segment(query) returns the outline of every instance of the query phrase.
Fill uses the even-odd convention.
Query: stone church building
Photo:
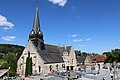
[[[29,54],[32,59],[32,73],[35,74],[41,74],[39,73],[47,74],[51,73],[52,70],[57,71],[61,69],[69,69],[69,70],[76,66],[77,65],[76,62],[76,57],[74,49],[72,46],[59,46],[48,44],[44,44],[43,33],[41,32],[39,19],[38,8],[39,7],[36,7],[36,11],[34,19],[33,27],[31,33],[30,31],[28,42],[22,54],[17,63],[17,73],[21,75],[25,75],[26,64],[26,60]]]

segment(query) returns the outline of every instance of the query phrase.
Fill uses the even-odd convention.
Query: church
[[[44,41],[43,32],[42,34],[40,26],[39,15],[38,7],[37,5],[34,19],[33,27],[29,35],[28,43],[27,44],[24,50],[17,63],[17,73],[20,75],[25,75],[26,64],[26,60],[28,56],[29,55],[32,59],[32,72],[33,76],[35,74],[39,74],[44,73],[42,74],[47,74],[51,73],[52,70],[57,71],[61,69],[69,70],[73,70],[76,65],[77,67],[76,57],[74,49],[72,46],[58,46],[49,44],[45,44]]]

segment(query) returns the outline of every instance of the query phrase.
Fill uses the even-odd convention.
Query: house
[[[91,56],[87,56],[84,62],[86,64],[84,65],[89,65],[97,63],[104,63],[104,61],[105,61],[107,57],[104,55],[89,55]]]
[[[85,57],[77,57],[77,65],[85,64],[84,63]]]
[[[48,74],[52,72],[53,70],[56,71],[57,71],[62,68],[66,69],[70,70],[68,69],[72,69],[77,65],[76,58],[74,48],[71,46],[59,46],[48,44],[46,44],[44,43],[43,34],[40,27],[39,17],[38,10],[38,5],[36,8],[35,18],[34,19],[33,27],[29,35],[28,43],[27,44],[22,54],[17,63],[17,73],[21,75],[25,75],[26,64],[26,60],[29,55],[32,59],[32,74],[39,74],[43,73],[44,74]]]
[[[9,77],[9,69],[0,69],[0,80],[4,80],[4,77]]]

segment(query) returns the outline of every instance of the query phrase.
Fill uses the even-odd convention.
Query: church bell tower
[[[39,15],[38,10],[38,5],[36,8],[36,13],[35,14],[33,26],[32,30],[29,35],[29,40],[31,40],[35,47],[41,50],[44,50],[45,49],[44,44],[43,34],[40,29]]]

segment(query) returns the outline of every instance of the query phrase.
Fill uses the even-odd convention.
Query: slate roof
[[[69,54],[72,46],[70,46],[62,47],[64,46],[60,47],[59,48],[60,53],[63,53],[61,54],[62,56],[64,51],[65,51],[69,52],[67,53]]]
[[[77,63],[83,63],[85,59],[84,57],[77,57]]]
[[[45,49],[41,50],[40,51],[40,46],[37,46],[37,47],[34,45],[37,51],[46,64],[49,63],[60,63],[64,62],[64,61],[62,57],[64,51],[68,51],[68,55],[70,53],[71,47],[72,46],[62,47],[53,45],[45,44]],[[40,29],[39,15],[38,12],[38,5],[36,8],[36,12],[34,20],[33,28],[30,34],[30,39],[32,36],[33,41],[34,39],[33,40],[34,36],[36,40],[36,36],[38,38],[40,37],[40,40],[41,40],[40,43],[41,45],[41,42],[43,43],[44,43],[44,42],[41,30]],[[33,35],[33,33],[36,34],[38,34],[37,36],[35,35]],[[39,34],[39,31],[41,35],[39,36],[38,36]],[[33,44],[35,43],[33,42],[32,42]]]
[[[36,8],[36,12],[34,20],[33,29],[33,30],[35,33],[36,35],[37,33],[38,32],[40,31],[40,27],[39,16],[38,9],[38,5]]]
[[[63,57],[62,59],[63,51],[67,50],[68,52],[69,53],[71,49],[71,46],[66,46],[66,50],[65,47],[61,47],[53,45],[45,44],[45,50],[40,51],[42,50],[38,50],[39,55],[40,55],[45,62],[46,64],[51,63],[60,63],[64,62]]]

